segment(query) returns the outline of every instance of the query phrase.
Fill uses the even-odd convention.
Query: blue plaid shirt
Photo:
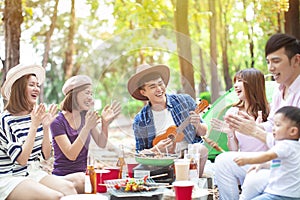
[[[136,143],[136,150],[137,152],[144,149],[148,149],[153,147],[152,142],[156,135],[156,132],[154,124],[153,115],[151,109],[151,104],[148,104],[142,108],[142,109],[136,116],[133,123],[133,129],[135,137]],[[189,111],[194,111],[197,105],[193,98],[186,94],[174,94],[168,95],[167,93],[166,97],[167,103],[167,109],[171,112],[175,125],[178,126],[189,116]],[[189,124],[184,130],[185,139],[189,144],[198,143],[198,142],[203,143],[201,137],[197,136],[195,128],[193,125]]]

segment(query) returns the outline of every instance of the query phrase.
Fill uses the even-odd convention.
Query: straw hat
[[[41,66],[33,64],[31,65],[18,64],[7,72],[6,79],[1,89],[1,92],[4,99],[8,99],[10,98],[11,90],[12,85],[20,78],[28,74],[35,74],[37,78],[40,85],[44,82],[45,78],[45,69]]]
[[[81,86],[88,84],[92,85],[92,81],[90,77],[86,75],[78,75],[74,76],[68,79],[64,84],[62,88],[62,91],[64,95],[65,95],[71,91],[72,90]]]
[[[128,90],[132,97],[133,97],[138,100],[148,100],[145,96],[141,95],[138,89],[140,87],[138,84],[141,78],[150,73],[154,72],[159,73],[166,86],[167,85],[169,81],[170,71],[168,66],[160,64],[152,66],[148,64],[143,64],[138,66],[136,72],[129,80],[127,86]]]

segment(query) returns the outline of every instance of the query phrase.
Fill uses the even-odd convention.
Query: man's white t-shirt
[[[171,126],[175,126],[175,124],[172,116],[170,111],[167,109],[165,109],[161,111],[156,111],[152,110],[154,122],[154,124],[156,131],[156,136],[162,135],[162,134],[166,133],[166,130]],[[177,143],[176,146],[181,150],[187,149],[188,145],[188,144],[185,140],[181,140],[183,141]]]

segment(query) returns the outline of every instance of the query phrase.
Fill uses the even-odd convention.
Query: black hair
[[[285,53],[288,57],[290,60],[294,55],[299,54],[300,54],[300,42],[296,37],[286,34],[281,33],[277,33],[277,34],[272,35],[267,42],[265,48],[265,57],[266,57],[270,54],[284,47],[285,51]]]
[[[295,123],[299,131],[300,131],[300,108],[293,106],[285,106],[277,110],[275,114],[279,114],[280,113],[284,115],[284,116],[290,120]],[[299,133],[300,135],[300,132]]]

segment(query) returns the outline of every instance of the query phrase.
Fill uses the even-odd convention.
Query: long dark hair
[[[262,111],[262,115],[263,121],[266,121],[270,111],[269,104],[267,100],[265,88],[265,80],[264,76],[261,71],[258,70],[254,68],[247,68],[249,69],[244,69],[237,72],[234,77],[234,83],[237,79],[241,79],[243,81],[244,87],[245,96],[248,102],[249,102],[249,107],[245,109],[247,113],[257,119],[258,115],[258,111]],[[234,106],[241,108],[245,107],[245,102],[241,100],[233,105]]]

